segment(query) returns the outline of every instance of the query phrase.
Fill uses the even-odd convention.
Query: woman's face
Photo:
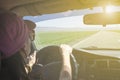
[[[25,52],[27,55],[28,56],[30,54],[31,50],[31,44],[32,42],[30,38],[27,39],[29,40],[26,40],[24,47]]]

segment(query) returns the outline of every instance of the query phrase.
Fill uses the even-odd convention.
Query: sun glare
[[[114,6],[110,5],[108,6],[106,6],[105,11],[106,13],[110,13],[114,12],[115,8]]]

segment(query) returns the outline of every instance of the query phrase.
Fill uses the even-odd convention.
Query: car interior
[[[94,26],[100,25],[103,27],[107,27],[107,25],[109,25],[118,24],[120,28],[120,3],[120,1],[118,0],[1,0],[0,3],[0,8],[3,9],[9,10],[17,14],[22,17],[27,16],[36,16],[40,15],[57,13],[64,12],[70,10],[82,10],[87,9],[92,10],[97,7],[99,7],[104,10],[103,11],[98,13],[92,13],[84,14],[83,19],[83,23],[86,25],[96,25]],[[88,45],[83,44],[79,44],[77,48],[74,47],[71,56],[70,54],[70,59],[72,70],[72,80],[120,80],[120,48],[119,43],[114,43],[116,42],[112,43],[117,45],[110,47],[109,45],[110,41],[113,41],[109,39],[105,39],[105,37],[97,36],[99,37],[93,40],[88,39],[85,41],[82,42],[84,43],[88,43]],[[48,46],[42,47],[42,48],[38,50],[37,59],[38,57],[37,63],[41,64],[44,66],[42,71],[41,72],[42,79],[40,76],[37,80],[59,80],[60,71],[62,66],[62,57],[59,51],[60,46],[56,45],[50,45]],[[111,4],[114,6],[118,7],[119,11],[113,12],[112,11],[112,15],[107,14],[105,10],[106,6],[108,5]],[[104,42],[99,42],[99,44],[95,43],[100,39]],[[117,34],[116,33],[118,41],[120,38],[120,36]],[[105,34],[106,33],[102,32],[100,34],[104,33]],[[68,79],[63,79],[66,80],[70,80]],[[112,38],[116,38],[115,36]],[[108,35],[111,36],[113,35]]]

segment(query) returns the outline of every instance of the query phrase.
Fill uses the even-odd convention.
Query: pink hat
[[[23,20],[15,14],[11,12],[3,12],[5,13],[0,13],[0,52],[3,53],[3,58],[6,58],[11,56],[21,49],[24,45],[25,42],[28,38],[28,29],[26,25],[25,25]]]

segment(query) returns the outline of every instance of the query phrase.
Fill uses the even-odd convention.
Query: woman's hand
[[[27,65],[28,71],[27,72],[31,71],[32,67],[35,63],[36,61],[36,51],[34,51],[34,53],[27,57],[27,63],[28,61]]]
[[[36,60],[36,51],[33,51],[35,52],[28,57],[29,58],[29,62],[27,63],[31,66],[30,67],[34,66],[32,65],[35,64]]]
[[[64,55],[70,55],[72,52],[72,47],[70,47],[70,46],[65,44],[61,44],[60,46],[60,50],[63,56]]]

